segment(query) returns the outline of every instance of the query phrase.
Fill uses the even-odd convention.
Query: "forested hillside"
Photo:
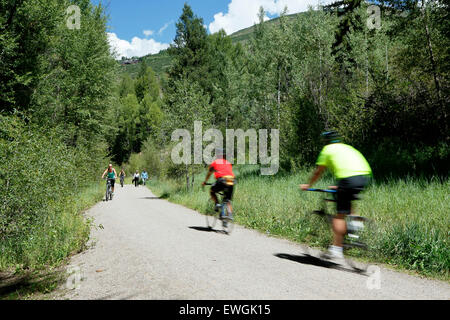
[[[139,58],[140,62],[144,61],[150,67],[158,74],[168,71],[172,63],[172,59],[167,50],[164,50],[156,54],[152,54]],[[230,35],[229,36],[233,43],[243,43],[248,42],[251,38],[255,30],[255,26],[251,26],[251,27],[240,30]],[[130,74],[133,79],[136,76],[139,69],[139,65],[133,64],[131,65],[123,65],[121,69],[122,72]],[[263,23],[268,24],[280,23],[280,18],[276,18]],[[304,13],[299,13],[297,14],[287,15],[286,18],[295,19],[297,15],[301,15]]]
[[[202,26],[203,21],[186,6],[178,23],[175,44],[163,55],[169,55],[173,62],[166,75],[158,75],[162,101],[161,108],[164,118],[151,143],[164,149],[167,145],[167,138],[175,128],[193,128],[193,119],[200,120],[212,127],[222,130],[226,128],[275,128],[280,129],[282,167],[287,170],[311,164],[320,148],[319,133],[326,129],[336,129],[343,135],[346,141],[361,149],[369,158],[379,175],[432,174],[448,174],[448,55],[447,6],[441,1],[404,3],[399,1],[384,2],[379,27],[368,27],[372,13],[363,1],[351,1],[330,6],[323,10],[316,10],[277,19],[277,23],[259,23],[249,35],[248,41],[234,43],[233,38],[221,32],[209,36]]]

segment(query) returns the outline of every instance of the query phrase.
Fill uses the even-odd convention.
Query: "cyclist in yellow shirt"
[[[310,180],[309,184],[303,184],[299,187],[306,192],[316,182],[327,168],[330,169],[337,180],[337,187],[329,187],[336,189],[337,213],[333,220],[333,224],[334,237],[333,244],[329,249],[329,254],[334,258],[343,258],[343,242],[347,229],[345,218],[346,215],[353,214],[351,202],[357,199],[357,194],[361,192],[367,186],[372,175],[372,171],[367,161],[361,153],[351,146],[341,143],[338,133],[334,131],[322,133],[322,137],[325,139],[325,146],[321,152],[316,163],[317,167],[314,172]]]

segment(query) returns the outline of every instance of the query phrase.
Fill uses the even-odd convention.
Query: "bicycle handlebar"
[[[319,189],[311,188],[306,191],[308,191],[317,192],[330,193],[334,193],[338,192],[336,190],[326,189]]]

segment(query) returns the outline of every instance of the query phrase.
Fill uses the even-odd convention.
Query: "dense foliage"
[[[98,192],[85,193],[100,176],[101,166],[106,166],[107,138],[112,135],[113,114],[109,107],[115,100],[113,93],[117,62],[111,56],[106,34],[107,19],[101,6],[93,6],[89,0],[68,1],[64,0],[0,0],[0,72],[1,76],[0,121],[0,269],[12,266],[34,267],[60,261],[73,251],[81,248],[89,236],[89,228],[80,213],[90,202],[98,200]],[[77,5],[80,10],[80,28],[69,28],[68,19],[72,19],[73,12],[67,9],[72,5]]]
[[[293,16],[282,16],[273,23],[263,23],[264,11],[260,12],[260,23],[255,26],[248,42],[235,44],[223,31],[208,36],[201,20],[186,4],[177,26],[177,33],[174,43],[168,52],[172,58],[172,65],[167,75],[159,75],[163,93],[161,133],[155,144],[166,154],[171,132],[177,128],[193,129],[193,120],[203,120],[204,127],[245,129],[274,128],[280,129],[281,164],[286,170],[311,164],[321,147],[318,133],[327,129],[337,129],[347,142],[362,150],[378,175],[433,174],[448,176],[449,151],[448,116],[449,62],[448,11],[448,4],[442,1],[388,1],[377,3],[381,10],[378,18],[369,4],[362,1],[345,0],[326,7]]]

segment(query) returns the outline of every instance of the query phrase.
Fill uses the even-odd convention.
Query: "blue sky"
[[[101,3],[106,7],[106,11],[110,18],[109,23],[108,37],[111,45],[114,49],[118,58],[122,56],[142,56],[150,53],[154,54],[168,47],[175,37],[176,28],[175,24],[182,12],[183,5],[186,1],[192,8],[195,14],[204,19],[205,27],[210,34],[223,29],[229,34],[253,25],[257,20],[258,7],[263,6],[266,11],[266,19],[277,17],[286,5],[290,13],[294,13],[307,10],[308,5],[317,5],[317,0],[181,0],[90,0],[94,5]]]

